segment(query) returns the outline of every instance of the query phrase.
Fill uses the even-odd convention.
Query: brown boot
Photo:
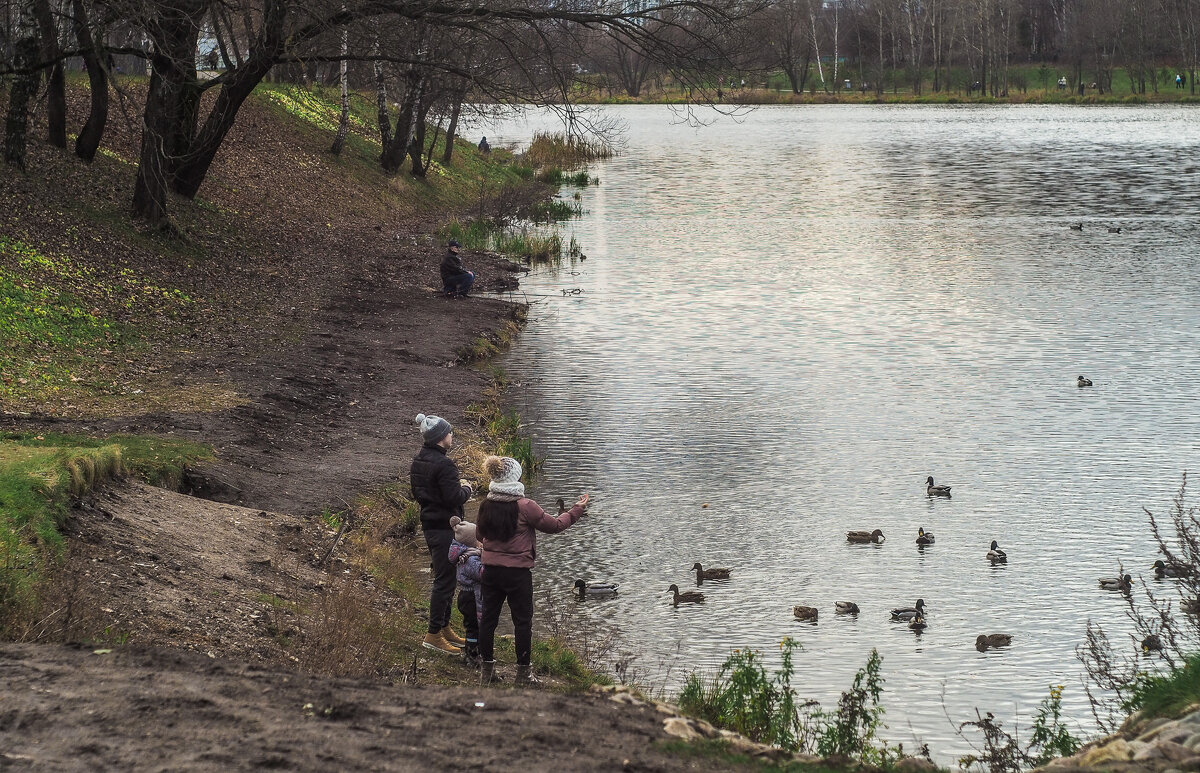
[[[445,640],[451,644],[460,647],[466,643],[466,640],[455,633],[449,624],[441,629],[440,633]]]
[[[422,642],[422,646],[426,648],[448,654],[457,655],[462,651],[457,647],[447,641],[443,636],[441,632],[436,633],[427,633]]]

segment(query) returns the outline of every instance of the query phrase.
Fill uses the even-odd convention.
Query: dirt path
[[[727,769],[702,759],[676,757],[661,749],[663,718],[654,708],[623,705],[597,694],[564,695],[509,689],[409,687],[317,678],[256,667],[179,650],[125,649],[94,655],[92,649],[54,646],[1,645],[0,681],[5,699],[0,708],[0,770],[67,771],[124,770],[217,771],[251,770],[326,771],[336,770],[387,771],[481,770],[494,771],[677,771]]]

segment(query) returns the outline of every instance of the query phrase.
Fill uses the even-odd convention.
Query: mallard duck
[[[793,607],[793,615],[799,620],[816,622],[818,618],[818,609],[813,607],[798,605]]]
[[[1159,636],[1151,634],[1145,637],[1141,643],[1141,647],[1144,653],[1148,654],[1151,652],[1163,652],[1163,647],[1162,642]]]
[[[934,544],[935,538],[932,532],[926,532],[923,527],[919,527],[918,534],[916,540],[916,544],[921,546]]]
[[[883,532],[879,528],[869,532],[864,530],[854,531],[847,532],[847,541],[854,543],[883,543],[885,539]]]
[[[677,585],[672,584],[667,591],[674,593],[673,604],[677,606],[682,603],[698,603],[703,602],[705,598],[703,594],[697,591],[690,591],[681,593]]]
[[[557,506],[559,515],[560,515],[568,511],[568,509],[563,498],[559,498],[555,501]]]
[[[692,568],[696,571],[697,583],[706,580],[720,580],[729,579],[730,575],[730,570],[726,568],[716,568],[704,569],[700,562],[695,562]]]
[[[1083,225],[1080,221],[1076,223],[1071,223],[1069,226],[1070,230],[1079,231],[1081,232],[1083,229]]]
[[[892,621],[910,621],[918,616],[923,617],[923,613],[925,605],[924,599],[918,599],[913,608],[900,608],[894,609],[890,612]]]
[[[1187,613],[1195,615],[1200,613],[1200,599],[1182,599],[1180,605],[1181,610]]]
[[[847,601],[837,601],[835,604],[835,610],[837,614],[858,614],[860,610],[856,603]]]
[[[934,496],[950,498],[951,496],[951,486],[939,486],[934,484],[934,478],[930,475],[927,479],[927,496],[934,497]]]
[[[1194,570],[1188,566],[1176,563],[1166,563],[1160,559],[1155,561],[1153,565],[1157,579],[1170,578],[1190,577],[1195,574]]]
[[[999,548],[998,541],[994,540],[991,543],[990,548],[987,554],[987,558],[994,563],[1006,563],[1007,559],[1006,552]]]
[[[581,579],[576,579],[574,586],[580,598],[590,598],[609,597],[617,595],[619,587],[617,583],[595,583],[589,584]]]
[[[1132,579],[1130,574],[1125,574],[1122,576],[1111,578],[1100,578],[1098,582],[1102,589],[1126,592],[1130,590],[1132,586]]]
[[[983,652],[990,648],[1002,647],[1010,645],[1013,637],[1007,634],[988,634],[978,636],[975,645],[977,650]]]
[[[923,631],[927,628],[927,624],[923,615],[918,614],[909,621],[908,625],[909,629],[919,633]]]
[[[1082,375],[1077,375],[1077,386],[1081,388],[1093,386],[1092,380],[1086,378]]]
[[[1108,227],[1108,233],[1122,234],[1122,227],[1117,227],[1112,226]]]

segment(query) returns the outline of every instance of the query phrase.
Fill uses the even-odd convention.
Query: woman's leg
[[[494,637],[502,606],[506,596],[503,586],[491,581],[494,577],[498,580],[501,567],[485,567],[481,583],[481,592],[483,604],[483,609],[480,622],[479,641],[479,648],[480,658],[484,661],[494,661]]]
[[[509,586],[508,601],[515,632],[516,660],[518,666],[529,666],[531,658],[531,645],[532,623],[534,607],[533,598],[532,573],[530,569],[512,569],[513,575]]]

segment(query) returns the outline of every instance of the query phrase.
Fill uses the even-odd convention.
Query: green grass
[[[563,247],[562,235],[556,230],[542,232],[525,226],[501,227],[488,220],[470,220],[465,223],[456,219],[451,219],[439,231],[439,237],[444,240],[455,239],[468,249],[488,250],[532,263],[549,262],[561,259]],[[561,202],[573,211],[574,207]]]
[[[49,433],[8,433],[0,435],[0,629],[4,628],[4,614],[28,599],[38,580],[42,567],[58,557],[64,542],[59,531],[65,519],[70,502],[116,476],[127,473],[157,484],[177,483],[186,465],[212,456],[209,448],[190,443],[137,436],[120,435],[102,439]]]
[[[1139,710],[1149,716],[1175,716],[1192,704],[1200,700],[1200,652],[1188,657],[1180,668],[1163,675],[1145,675],[1138,682],[1127,707],[1130,711]]]
[[[561,186],[565,185],[579,187],[585,187],[589,185],[599,185],[599,178],[589,176],[586,170],[575,172],[567,172],[557,167],[548,167],[537,173],[536,177],[538,181],[548,185]]]

